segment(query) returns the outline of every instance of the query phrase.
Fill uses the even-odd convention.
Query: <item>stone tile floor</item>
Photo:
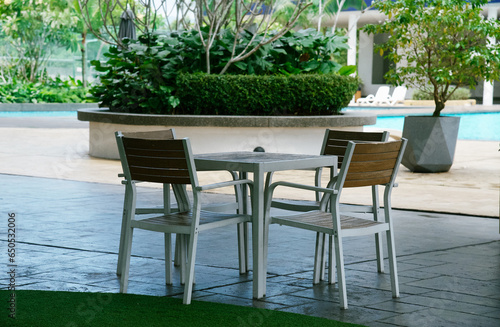
[[[389,274],[377,274],[372,237],[349,238],[344,243],[349,310],[339,310],[337,286],[324,283],[312,286],[312,257],[314,250],[314,234],[285,227],[271,225],[266,298],[262,300],[252,300],[252,274],[239,275],[236,247],[236,233],[232,227],[200,235],[196,271],[195,300],[219,302],[293,312],[371,326],[500,326],[500,239],[498,219],[480,217],[401,210],[394,210],[396,238],[401,295],[400,299],[391,299]],[[115,293],[119,291],[119,278],[115,275],[124,190],[122,185],[117,185],[3,174],[0,174],[0,228],[3,232],[0,236],[0,289],[7,289],[9,282],[8,275],[7,236],[8,214],[14,212],[16,221],[16,289],[56,290]],[[163,238],[160,234],[137,230],[134,235],[130,274],[129,293],[181,297],[183,290],[176,279],[173,286],[164,286]],[[159,189],[142,188],[141,204],[148,205],[160,200]],[[224,196],[212,194],[206,197],[210,201]]]

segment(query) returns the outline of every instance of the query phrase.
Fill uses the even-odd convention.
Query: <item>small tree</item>
[[[175,24],[167,23],[178,28],[191,28],[187,18],[194,17],[193,26],[199,36],[206,63],[206,72],[211,74],[211,54],[219,39],[231,33],[233,41],[230,47],[231,55],[220,72],[220,74],[225,73],[233,63],[240,62],[251,56],[262,48],[278,39],[294,27],[301,13],[312,4],[309,0],[300,0],[292,2],[285,0],[173,0],[174,6],[177,10],[178,16]],[[157,15],[161,8],[166,8],[167,0],[154,1],[150,0],[97,0],[103,28],[103,33],[92,26],[88,8],[94,2],[90,0],[78,0],[83,15],[83,19],[92,33],[103,40],[115,45],[126,46],[117,36],[119,21],[116,14],[122,12],[127,4],[132,3],[132,9],[137,17],[144,17],[140,19],[136,19],[134,23],[141,33],[154,40],[150,33],[156,31]],[[293,8],[290,15],[286,21],[277,21],[285,8]],[[241,48],[241,41],[246,33],[252,33],[252,38]]]
[[[60,47],[75,48],[76,44],[76,39],[72,29],[78,19],[71,14],[67,1],[61,0],[42,1],[24,0],[20,0],[6,1],[0,1],[0,24],[3,32],[13,51],[12,56],[17,58],[17,70],[16,77],[34,82],[38,79],[54,49]]]
[[[485,20],[481,13],[483,5],[487,4],[488,0],[472,0],[468,1],[458,0],[374,0],[374,7],[389,17],[380,25],[365,25],[364,31],[370,33],[389,33],[389,41],[375,48],[396,64],[385,76],[391,84],[404,84],[425,91],[430,88],[435,104],[434,116],[439,116],[450,96],[461,86],[475,88],[478,78],[491,81],[499,78],[500,46],[487,41],[492,37],[498,37],[500,33],[500,26],[495,20]]]

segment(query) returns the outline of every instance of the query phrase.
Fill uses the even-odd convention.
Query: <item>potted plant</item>
[[[389,33],[389,39],[376,48],[396,65],[385,75],[390,84],[405,85],[431,94],[435,104],[435,109],[432,116],[409,116],[405,118],[403,136],[409,140],[402,162],[405,167],[415,172],[447,172],[452,166],[459,126],[459,117],[441,116],[446,103],[459,87],[466,86],[474,89],[478,79],[492,81],[499,78],[500,45],[488,41],[492,38],[498,38],[500,29],[496,21],[483,19],[481,7],[487,4],[488,0],[472,0],[467,2],[460,0],[400,0],[392,1],[378,0],[373,3],[375,8],[389,17],[380,25],[365,25],[364,30],[369,33]]]

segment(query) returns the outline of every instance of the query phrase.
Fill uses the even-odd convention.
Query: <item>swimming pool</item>
[[[492,113],[475,113],[449,114],[445,116],[457,116],[461,117],[459,130],[458,139],[469,140],[479,140],[500,141],[500,112],[496,112]],[[374,128],[387,129],[402,130],[404,123],[404,116],[379,116],[375,125],[369,126]]]
[[[0,111],[0,117],[73,117],[77,118],[77,111]]]
[[[475,113],[447,114],[450,116],[457,116],[461,117],[458,138],[466,140],[479,140],[500,141],[500,112],[494,112],[492,113]],[[77,111],[28,111],[0,112],[0,117],[77,117]],[[404,123],[404,116],[379,116],[376,123],[377,124],[369,126],[374,128],[387,129],[402,130]]]

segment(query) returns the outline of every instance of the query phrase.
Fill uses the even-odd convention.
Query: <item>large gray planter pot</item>
[[[413,172],[433,173],[449,171],[453,163],[457,140],[459,127],[460,117],[442,116],[443,117],[421,116],[405,116],[403,131],[403,137],[409,140],[402,160],[402,164]]]

